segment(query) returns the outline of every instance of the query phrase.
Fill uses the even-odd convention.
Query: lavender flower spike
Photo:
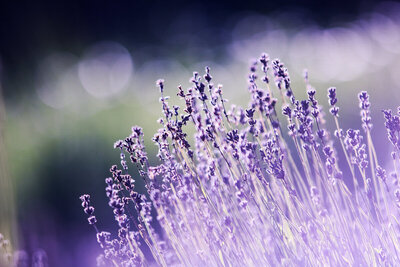
[[[332,87],[328,88],[328,96],[330,107],[331,105],[330,112],[333,116],[338,117],[339,107],[336,106],[337,100],[336,93],[336,89],[335,87]]]

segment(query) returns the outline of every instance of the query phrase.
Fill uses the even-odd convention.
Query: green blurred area
[[[0,89],[0,190],[0,232],[4,237],[4,238],[8,239],[16,235],[16,218],[14,200],[14,187],[11,181],[9,174],[9,170],[7,154],[6,152],[4,139],[5,131],[5,109],[4,104],[1,93],[1,86]]]

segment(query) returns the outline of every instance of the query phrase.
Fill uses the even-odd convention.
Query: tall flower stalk
[[[215,85],[208,66],[203,76],[196,72],[191,79],[192,86],[186,90],[179,86],[177,95],[182,101],[182,106],[170,106],[165,92],[165,82],[158,79],[157,84],[161,94],[162,117],[158,121],[160,128],[152,139],[158,148],[159,165],[150,165],[144,144],[142,128],[134,126],[129,136],[116,142],[114,147],[120,150],[120,166],[115,165],[110,168],[111,176],[106,179],[106,194],[119,227],[117,237],[99,230],[89,194],[81,196],[82,206],[97,234],[97,239],[104,252],[98,258],[99,265],[112,266],[149,266],[154,264],[162,266],[277,266],[342,266],[393,265],[400,260],[398,209],[400,201],[399,183],[388,183],[386,171],[380,166],[371,137],[372,128],[369,97],[365,91],[359,94],[361,118],[365,136],[357,129],[342,130],[339,123],[339,108],[335,87],[327,89],[331,117],[327,118],[316,98],[316,89],[312,87],[305,72],[307,99],[301,100],[294,95],[289,73],[282,62],[278,59],[271,61],[266,53],[250,66],[248,78],[250,102],[247,108],[232,105],[229,110],[223,97],[222,85]],[[400,144],[400,118],[387,109],[384,113],[389,139],[395,148],[392,154],[395,171],[393,175],[397,182]],[[146,192],[140,194],[135,187],[135,179],[144,179]],[[326,129],[327,120],[335,123],[336,131],[331,135]],[[131,164],[139,170],[134,179],[128,171]],[[195,131],[193,140],[186,134],[192,126]],[[343,151],[345,159],[338,159],[337,146]]]

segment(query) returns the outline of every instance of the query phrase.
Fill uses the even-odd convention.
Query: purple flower
[[[360,112],[362,123],[362,125],[365,131],[367,131],[371,130],[372,126],[370,114],[370,107],[369,96],[367,92],[365,91],[363,91],[358,94],[359,99],[359,105],[361,110]]]
[[[384,182],[386,182],[387,175],[386,174],[386,170],[381,167],[382,166],[377,166],[376,171],[377,178],[378,177]]]
[[[306,99],[295,99],[288,71],[279,59],[270,62],[268,54],[262,54],[258,60],[252,61],[248,75],[249,105],[245,107],[231,105],[227,110],[220,85],[214,86],[210,68],[206,66],[204,75],[195,71],[190,79],[191,87],[185,90],[179,85],[177,95],[183,103],[169,106],[163,79],[157,81],[161,96],[161,117],[158,121],[160,128],[151,139],[156,146],[156,164],[148,158],[143,130],[135,125],[127,137],[114,143],[114,148],[119,149],[121,163],[110,167],[111,176],[105,179],[105,190],[118,230],[116,235],[98,229],[94,208],[89,195],[82,195],[80,199],[84,211],[97,233],[97,240],[103,251],[97,262],[106,266],[243,266],[252,265],[267,266],[384,265],[393,266],[399,261],[398,242],[392,235],[399,232],[396,227],[385,228],[396,224],[394,206],[400,207],[400,191],[397,187],[398,153],[400,149],[400,118],[389,110],[383,111],[389,139],[394,147],[392,154],[395,184],[388,187],[386,170],[379,166],[369,131],[372,127],[369,97],[365,91],[359,94],[362,126],[367,133],[366,143],[358,129],[349,129],[345,132],[339,127],[336,87],[328,88],[329,111],[334,117],[336,129],[334,133],[339,142],[331,138],[332,134],[324,118],[324,110],[318,103],[316,90],[311,86],[307,72],[304,77],[307,90]],[[270,88],[269,77],[273,78],[277,88]],[[385,185],[386,190],[382,190],[375,177]],[[128,173],[136,169],[140,176]],[[281,108],[285,122],[278,113]],[[263,84],[257,77],[261,72]],[[127,169],[131,163],[135,167]],[[369,252],[375,251],[373,258]],[[285,96],[279,90],[285,90]]]
[[[156,81],[156,84],[159,88],[161,93],[163,93],[164,89],[164,80],[162,79],[160,79]]]
[[[399,116],[395,115],[393,115],[391,110],[383,110],[385,121],[386,119],[385,125],[387,132],[389,141],[394,145],[395,150],[399,150],[400,148],[400,120]]]

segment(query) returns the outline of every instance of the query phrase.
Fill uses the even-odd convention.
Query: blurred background
[[[330,86],[337,86],[343,128],[353,127],[360,128],[357,93],[367,89],[371,96],[374,124],[373,135],[376,140],[386,139],[381,110],[385,108],[396,108],[400,103],[400,4],[396,2],[354,1],[206,1],[133,1],[2,1],[0,8],[0,229],[18,248],[27,251],[29,255],[40,249],[46,251],[50,266],[95,266],[95,259],[100,250],[97,246],[94,231],[87,223],[77,198],[83,193],[90,193],[95,207],[100,229],[115,232],[112,212],[107,206],[104,190],[104,178],[109,176],[108,168],[119,161],[119,152],[113,149],[114,141],[129,135],[131,126],[140,125],[144,128],[145,140],[152,158],[156,153],[151,138],[157,127],[156,120],[161,114],[155,82],[158,78],[165,78],[167,95],[175,96],[178,84],[188,88],[192,71],[203,71],[206,65],[210,66],[215,83],[223,83],[225,96],[233,103],[246,105],[248,100],[246,81],[249,62],[265,51],[273,58],[280,57],[288,66],[297,96],[305,96],[305,87],[302,77],[303,69],[308,68],[311,83],[315,86],[321,103],[326,104],[326,89]],[[381,159],[389,158],[389,143],[384,141],[378,152]]]

